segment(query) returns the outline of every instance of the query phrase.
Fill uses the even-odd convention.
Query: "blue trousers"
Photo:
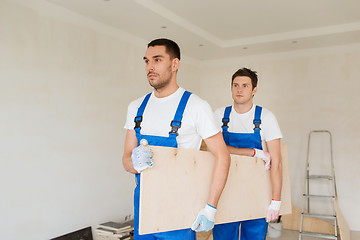
[[[247,220],[245,221],[228,223],[215,225],[213,231],[213,240],[239,240],[239,227],[241,223],[241,240],[266,240],[266,237],[268,225],[264,217],[260,219]]]

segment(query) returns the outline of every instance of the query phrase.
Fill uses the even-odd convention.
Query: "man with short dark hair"
[[[125,127],[127,131],[125,141],[123,160],[124,168],[129,172],[135,174],[137,182],[134,194],[134,206],[135,210],[134,219],[134,240],[171,239],[177,240],[196,239],[195,231],[208,231],[214,227],[216,209],[220,196],[225,185],[230,164],[230,156],[214,118],[211,108],[208,103],[177,85],[177,72],[180,65],[180,49],[176,43],[168,39],[156,39],[149,43],[144,57],[146,74],[150,85],[153,87],[154,91],[134,101],[129,104]],[[199,150],[202,138],[216,158],[211,185],[210,193],[206,206],[199,213],[192,227],[188,229],[143,235],[138,234],[140,179],[140,172],[152,165],[151,155],[141,151],[140,141],[147,141],[149,145],[195,149]]]
[[[271,159],[271,166],[272,200],[267,211],[267,217],[265,218],[216,225],[213,230],[213,236],[214,240],[239,240],[239,227],[241,222],[241,240],[265,240],[268,226],[267,222],[272,221],[278,218],[281,202],[282,170],[280,144],[280,140],[282,135],[276,119],[272,112],[259,106],[253,105],[253,98],[257,91],[257,86],[258,78],[256,72],[246,68],[242,68],[235,72],[232,77],[231,88],[233,102],[232,106],[220,108],[215,111],[215,117],[219,125],[222,125],[222,131],[224,139],[230,153],[234,154],[262,158],[265,162],[265,168],[270,169],[270,157]],[[262,140],[265,141],[269,152],[263,151],[262,144]]]

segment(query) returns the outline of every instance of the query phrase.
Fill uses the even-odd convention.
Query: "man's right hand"
[[[153,166],[153,161],[152,156],[153,158],[153,153],[151,149],[149,148],[146,140],[144,139],[143,138],[140,142],[140,145],[132,150],[131,158],[132,160],[133,166],[138,173],[139,173],[148,168]]]
[[[254,148],[254,157],[260,158],[260,159],[264,160],[265,164],[265,170],[269,170],[271,166],[271,160],[270,153],[268,152],[263,151],[259,149]]]

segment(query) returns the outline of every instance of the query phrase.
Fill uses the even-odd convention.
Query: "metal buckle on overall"
[[[143,119],[143,117],[141,116],[136,116],[134,119],[135,125],[134,129],[138,128],[141,129],[140,125]]]
[[[260,126],[261,122],[261,120],[259,119],[254,119],[253,122],[254,126],[255,124],[254,131],[256,129],[260,129],[261,130]]]
[[[170,132],[168,133],[171,134],[171,133],[176,134],[177,137],[178,135],[178,130],[181,126],[181,122],[179,121],[177,121],[173,120],[170,125],[172,128]]]
[[[222,121],[223,124],[222,127],[228,127],[229,119],[230,118],[223,118]]]

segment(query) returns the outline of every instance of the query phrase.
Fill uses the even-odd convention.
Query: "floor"
[[[281,237],[277,238],[272,238],[268,237],[265,239],[270,240],[298,240],[299,238],[299,233],[298,231],[290,230],[282,230]],[[302,240],[313,240],[317,239],[318,240],[320,238],[304,237],[303,236]]]
[[[285,230],[283,229],[279,238],[273,238],[267,237],[267,240],[298,240],[299,238],[299,233],[298,231],[290,230]],[[202,232],[201,234],[197,234],[197,240],[212,240],[211,232],[206,232],[208,233]],[[352,231],[351,234],[351,240],[360,240],[360,231]],[[319,238],[307,237],[303,237],[302,240],[319,240]]]
[[[288,230],[283,230],[281,236],[282,237],[276,238],[271,238],[267,237],[267,240],[298,240],[299,238],[299,233],[298,231]],[[351,240],[360,240],[360,231],[351,231]],[[318,240],[321,238],[303,237],[302,240]]]

